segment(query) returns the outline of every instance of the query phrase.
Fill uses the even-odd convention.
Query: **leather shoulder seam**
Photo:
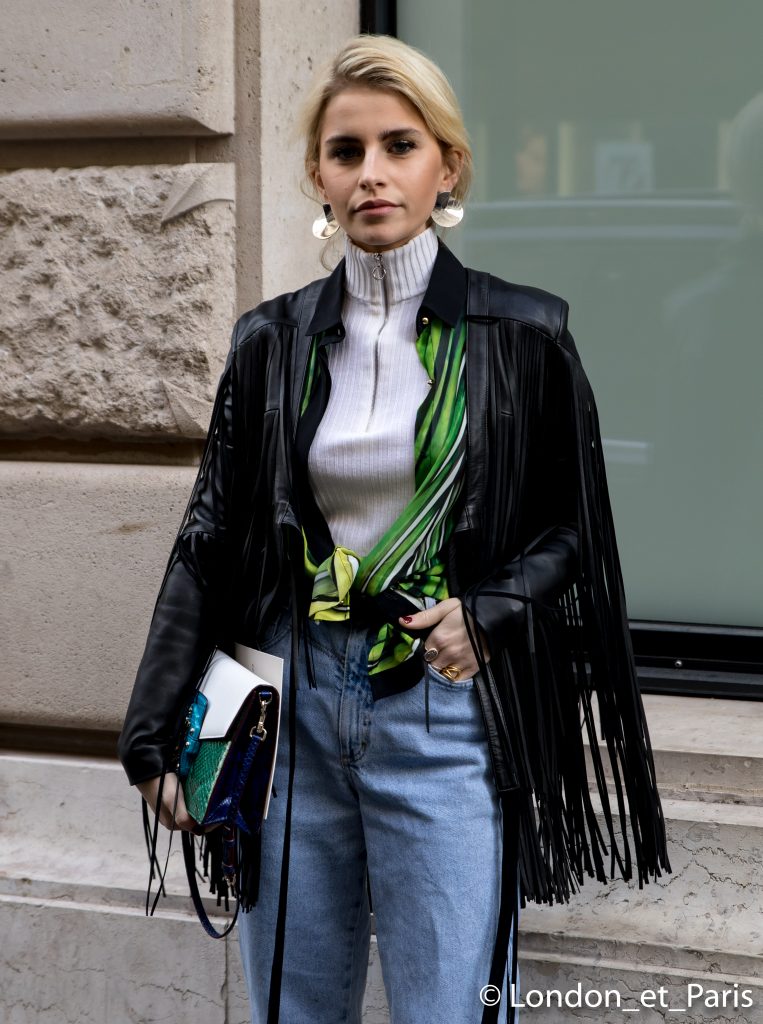
[[[266,328],[274,325],[285,326],[296,326],[293,322],[289,320],[268,319],[262,322],[250,325],[244,332],[240,337],[235,331],[233,347],[237,350],[247,343],[251,342],[258,334]]]
[[[544,340],[555,344],[560,345],[560,338],[559,333],[555,334],[546,330],[534,323],[516,316],[503,315],[497,314],[498,319],[506,320],[526,327],[534,331],[541,336]]]
[[[521,324],[535,331],[548,340],[558,343],[563,335],[569,307],[567,301],[562,297],[542,289],[532,288],[527,290],[543,295],[556,321],[553,327],[545,328],[537,322],[533,322],[519,315],[497,312],[497,316],[502,319]],[[512,288],[517,288],[521,290],[521,286],[511,285],[500,278],[490,274],[491,291],[495,294],[507,293]]]
[[[272,326],[278,326],[296,329],[305,303],[311,294],[322,287],[326,279],[319,278],[292,292],[287,292],[262,302],[257,306],[241,315],[234,326],[232,344],[235,349],[249,341],[263,329]]]

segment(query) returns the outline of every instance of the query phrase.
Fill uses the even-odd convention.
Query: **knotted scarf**
[[[411,501],[364,557],[332,540],[333,550],[322,559],[316,554],[303,522],[304,566],[313,582],[309,616],[316,620],[348,620],[354,593],[362,592],[373,597],[389,591],[402,597],[411,613],[449,597],[442,555],[454,525],[451,513],[461,491],[466,450],[466,397],[465,364],[466,324],[463,316],[453,329],[434,317],[415,341],[417,352],[431,382],[429,392],[418,408],[414,427],[415,489]],[[369,653],[368,672],[382,694],[405,688],[398,683],[411,678],[411,661],[422,640],[405,633],[395,622],[384,622]],[[328,402],[330,387],[327,344],[339,338],[325,333],[313,337],[300,407],[300,420],[306,435],[312,439]]]

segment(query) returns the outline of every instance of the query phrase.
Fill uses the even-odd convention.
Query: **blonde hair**
[[[472,178],[472,152],[457,98],[447,78],[436,64],[422,52],[392,36],[361,34],[349,39],[335,56],[320,69],[315,82],[304,103],[299,127],[305,142],[305,174],[306,194],[318,199],[312,175],[319,163],[321,127],[326,106],[335,95],[352,86],[363,86],[397,92],[411,103],[441,147],[446,160],[449,149],[460,149],[464,156],[459,178],[451,193],[452,198],[463,201],[468,192]]]

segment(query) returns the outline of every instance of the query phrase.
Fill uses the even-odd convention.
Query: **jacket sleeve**
[[[218,589],[223,565],[229,514],[233,457],[233,392],[235,335],[218,386],[204,450],[195,483],[167,563],[118,744],[118,754],[132,785],[160,775],[165,767],[171,769],[180,716],[214,646]]]
[[[509,644],[518,631],[526,628],[529,605],[550,606],[575,582],[579,572],[578,477],[571,377],[568,368],[570,359],[579,364],[579,359],[572,336],[566,326],[566,303],[557,338],[549,345],[544,393],[544,420],[542,454],[544,484],[542,498],[537,504],[538,534],[506,563],[467,591],[467,607],[475,613],[491,653]]]

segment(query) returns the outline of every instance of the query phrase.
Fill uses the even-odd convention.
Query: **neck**
[[[438,250],[438,239],[431,226],[401,246],[379,252],[370,252],[360,248],[346,236],[345,243],[345,291],[356,299],[371,301],[379,295],[380,286],[379,273],[380,262],[385,271],[383,280],[388,302],[392,303],[424,294],[427,287]]]

